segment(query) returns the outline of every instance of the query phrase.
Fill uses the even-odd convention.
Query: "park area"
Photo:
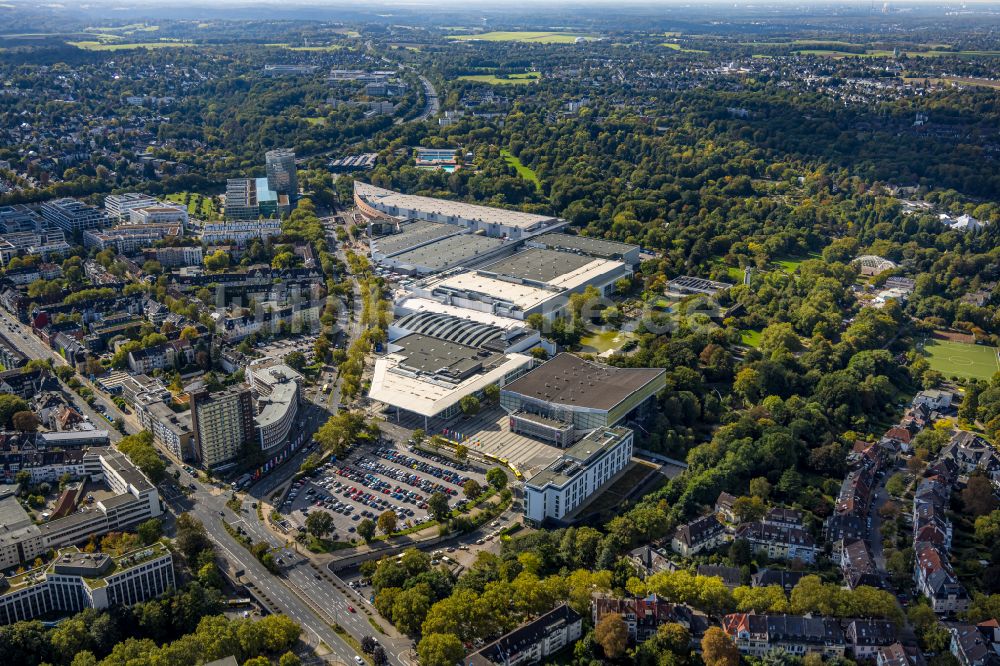
[[[540,78],[540,72],[527,72],[523,73],[516,73],[503,76],[499,76],[492,74],[462,75],[458,77],[458,81],[466,81],[496,85],[523,85],[537,82]]]
[[[955,376],[963,378],[990,379],[1000,368],[1000,360],[997,355],[997,348],[983,345],[979,345],[936,337],[926,339],[918,346],[927,359],[932,369],[940,372],[947,377]]]
[[[169,194],[164,197],[169,201],[187,206],[189,215],[196,218],[206,220],[210,220],[216,218],[216,209],[212,198],[199,193],[185,192]]]

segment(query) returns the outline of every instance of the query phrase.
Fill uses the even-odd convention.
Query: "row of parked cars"
[[[384,464],[377,461],[361,458],[357,463],[358,467],[368,471],[370,476],[373,472],[390,478],[428,493],[440,492],[448,496],[454,496],[458,494],[457,489],[445,485],[430,478],[424,478],[414,473],[410,473]]]
[[[401,466],[416,470],[455,485],[461,486],[470,479],[451,469],[443,468],[424,461],[417,459],[391,448],[379,448],[377,454],[382,458]]]

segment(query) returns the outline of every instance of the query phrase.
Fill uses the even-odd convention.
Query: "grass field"
[[[447,36],[448,39],[462,40],[495,41],[510,41],[529,42],[547,44],[556,44],[575,43],[578,38],[593,39],[587,35],[576,33],[515,31],[507,32],[494,31],[479,34],[451,35]]]
[[[105,33],[119,33],[127,35],[133,34],[137,32],[154,32],[160,29],[158,25],[150,25],[137,23],[123,26],[111,27],[88,27],[84,32]]]
[[[134,43],[105,43],[98,41],[72,41],[66,43],[72,46],[85,50],[96,51],[108,51],[131,50],[142,48],[147,49],[175,48],[184,47],[192,47],[196,44],[189,42],[156,42]]]
[[[679,43],[671,42],[665,42],[660,45],[671,50],[687,53],[696,53],[703,54],[708,52],[703,50],[691,49],[683,48]]]
[[[756,348],[759,347],[761,339],[761,331],[758,331],[750,329],[741,331],[741,340],[744,345]]]
[[[992,347],[931,338],[927,338],[922,344],[921,351],[928,361],[931,368],[940,372],[947,377],[955,376],[966,378],[989,379],[995,373],[1000,370],[1000,361],[997,356],[997,348]]]
[[[634,339],[635,336],[631,333],[614,330],[608,330],[584,337],[580,338],[581,352],[599,354],[611,350],[618,350],[630,340]]]
[[[526,166],[515,156],[505,149],[501,149],[501,153],[508,165],[512,166],[520,177],[534,183],[537,190],[541,190],[541,184],[534,170]]]
[[[789,274],[795,273],[798,269],[802,262],[808,259],[817,259],[822,256],[817,253],[811,253],[806,257],[787,257],[776,259],[771,263],[781,270]]]
[[[168,201],[183,204],[187,201],[188,215],[201,219],[212,219],[215,215],[215,208],[212,199],[199,193],[180,192],[180,193],[169,194],[165,197]]]
[[[925,81],[932,83],[951,83],[969,85],[973,85],[996,89],[1000,89],[1000,81],[976,78],[947,76],[945,77],[907,77],[903,80],[908,83],[915,83],[919,84]]]
[[[476,75],[467,75],[459,76],[458,80],[484,83],[494,85],[523,85],[537,82],[540,78],[540,72],[527,72],[519,74],[511,74],[506,78],[500,78],[492,74]]]
[[[326,118],[320,117],[304,117],[302,119],[312,126],[324,126],[326,123]]]

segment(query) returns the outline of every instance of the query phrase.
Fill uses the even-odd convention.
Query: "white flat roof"
[[[560,218],[516,211],[428,197],[405,194],[363,183],[356,180],[354,184],[356,193],[372,205],[395,208],[399,210],[411,210],[431,214],[436,214],[489,224],[493,224],[524,229],[531,229],[541,225],[556,222]]]
[[[616,271],[623,271],[625,267],[624,262],[602,259],[597,259],[575,270],[548,281],[547,284],[564,289],[570,290],[585,284],[603,275]]]
[[[467,292],[485,295],[496,299],[514,304],[525,310],[534,308],[547,301],[560,295],[559,291],[517,283],[483,275],[475,271],[466,271],[443,277],[439,280],[429,282],[426,288],[431,289],[444,287]]]
[[[397,316],[420,312],[426,312],[449,315],[463,319],[497,327],[506,330],[525,327],[525,322],[512,318],[505,317],[485,312],[463,308],[446,304],[430,299],[415,297],[405,296],[396,302],[394,309]]]
[[[480,390],[491,384],[501,383],[505,375],[530,364],[533,358],[523,354],[508,354],[503,362],[489,372],[472,376],[459,384],[448,384],[394,371],[400,360],[399,356],[390,354],[376,359],[369,395],[374,400],[424,416],[433,417],[458,402],[464,397]]]

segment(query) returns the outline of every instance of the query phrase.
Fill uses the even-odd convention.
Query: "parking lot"
[[[393,511],[397,516],[399,530],[428,521],[427,501],[432,494],[439,491],[447,496],[452,507],[462,507],[465,502],[462,485],[471,478],[485,487],[486,482],[483,471],[420,451],[390,444],[383,444],[374,447],[356,450],[345,459],[325,464],[310,477],[296,482],[292,487],[281,510],[298,527],[304,526],[307,516],[314,511],[326,511],[334,517],[335,532],[330,538],[347,541],[355,535],[357,524],[365,518],[377,521],[378,516],[386,511]]]

